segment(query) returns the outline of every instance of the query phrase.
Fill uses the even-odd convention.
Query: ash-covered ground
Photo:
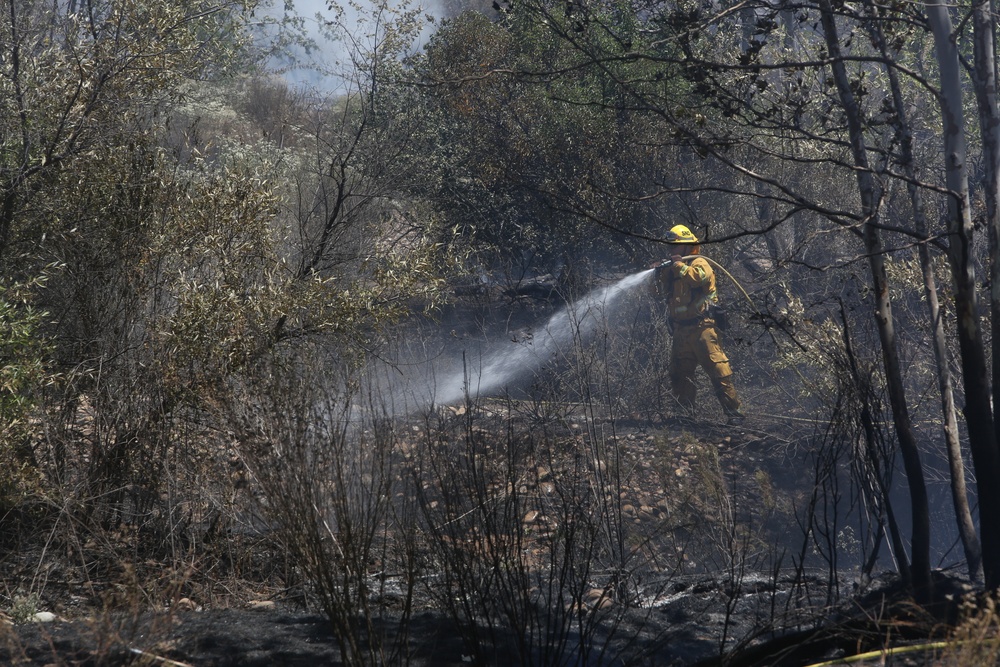
[[[494,624],[482,625],[483,650],[433,596],[418,590],[405,625],[388,604],[369,629],[379,638],[380,653],[368,656],[369,664],[436,665],[563,664],[558,656],[574,655],[574,664],[694,665],[699,664],[764,665],[805,665],[861,653],[889,640],[914,642],[947,634],[941,617],[913,613],[895,587],[893,576],[864,580],[850,568],[838,574],[839,591],[829,588],[830,572],[794,566],[797,548],[802,550],[802,531],[792,520],[799,471],[790,441],[754,419],[738,430],[717,422],[649,423],[638,421],[614,425],[625,455],[638,473],[622,497],[622,508],[630,522],[658,525],[669,505],[662,466],[680,483],[696,483],[697,458],[712,451],[729,486],[732,513],[754,522],[764,504],[789,510],[770,514],[769,536],[784,533],[785,544],[732,563],[687,563],[684,559],[624,605],[598,593],[589,603],[601,606],[607,623],[588,638],[594,650],[574,653],[571,643],[581,641],[579,634],[552,635],[562,646],[546,648],[537,633],[532,639],[533,649],[525,651],[522,639]],[[71,600],[47,599],[55,620],[3,624],[0,664],[45,665],[343,665],[341,648],[326,616],[294,595],[276,592],[266,600],[235,599],[216,607],[186,598],[171,608],[106,609],[100,612],[73,609]],[[862,664],[934,664],[938,654],[913,652]],[[942,579],[942,596],[962,593],[956,578]],[[698,526],[687,526],[693,543],[701,537]],[[525,516],[526,524],[544,519]],[[671,452],[664,463],[664,446]]]

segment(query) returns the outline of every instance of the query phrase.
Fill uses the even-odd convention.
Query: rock
[[[269,610],[274,609],[275,605],[274,601],[268,600],[253,600],[248,603],[248,608],[255,610]]]
[[[588,591],[585,597],[586,604],[597,609],[604,609],[610,607],[613,603],[611,598],[604,589],[594,588]]]
[[[189,598],[185,597],[180,599],[173,605],[175,609],[182,611],[201,611],[201,607]]]

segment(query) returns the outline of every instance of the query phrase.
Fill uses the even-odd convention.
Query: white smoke
[[[352,49],[370,39],[372,17],[382,7],[377,0],[363,0],[359,3],[336,0],[263,0],[259,10],[265,19],[258,24],[258,37],[263,47],[273,51],[269,65],[290,83],[327,92],[334,92],[348,87],[351,75]],[[421,15],[429,17],[411,45],[411,54],[424,46],[445,11],[438,0],[382,0],[391,11],[418,10]]]

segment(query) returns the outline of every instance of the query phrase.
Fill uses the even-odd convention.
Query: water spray
[[[597,329],[602,316],[607,317],[619,304],[622,296],[651,278],[655,269],[649,268],[629,275],[608,286],[595,288],[578,300],[567,304],[551,316],[544,325],[536,329],[530,338],[518,344],[487,345],[476,351],[462,350],[460,365],[448,355],[432,365],[427,382],[423,387],[409,385],[409,390],[391,390],[386,393],[400,396],[407,395],[405,412],[414,412],[433,405],[454,405],[467,399],[491,394],[504,389],[545,365],[575,340],[589,336]],[[753,311],[759,314],[748,293],[726,269],[710,258],[699,255],[689,255],[684,260],[702,257],[723,272],[737,287],[751,305]]]
[[[616,306],[621,296],[647,280],[653,274],[653,269],[647,269],[628,276],[609,286],[594,289],[581,299],[568,304],[552,316],[530,341],[513,348],[507,345],[482,354],[478,363],[467,358],[461,370],[446,377],[439,383],[433,397],[433,402],[438,405],[447,405],[469,397],[484,395],[503,388],[516,379],[539,368],[577,337],[585,337],[594,331],[599,323],[598,314],[607,314]]]

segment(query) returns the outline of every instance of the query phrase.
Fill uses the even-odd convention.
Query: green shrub
[[[0,479],[0,506],[10,506],[32,486],[36,471],[32,454],[33,420],[41,389],[54,381],[55,377],[51,372],[47,361],[50,347],[40,332],[46,312],[33,308],[27,295],[28,287],[38,285],[42,279],[31,284],[0,285],[0,467],[7,472]]]

